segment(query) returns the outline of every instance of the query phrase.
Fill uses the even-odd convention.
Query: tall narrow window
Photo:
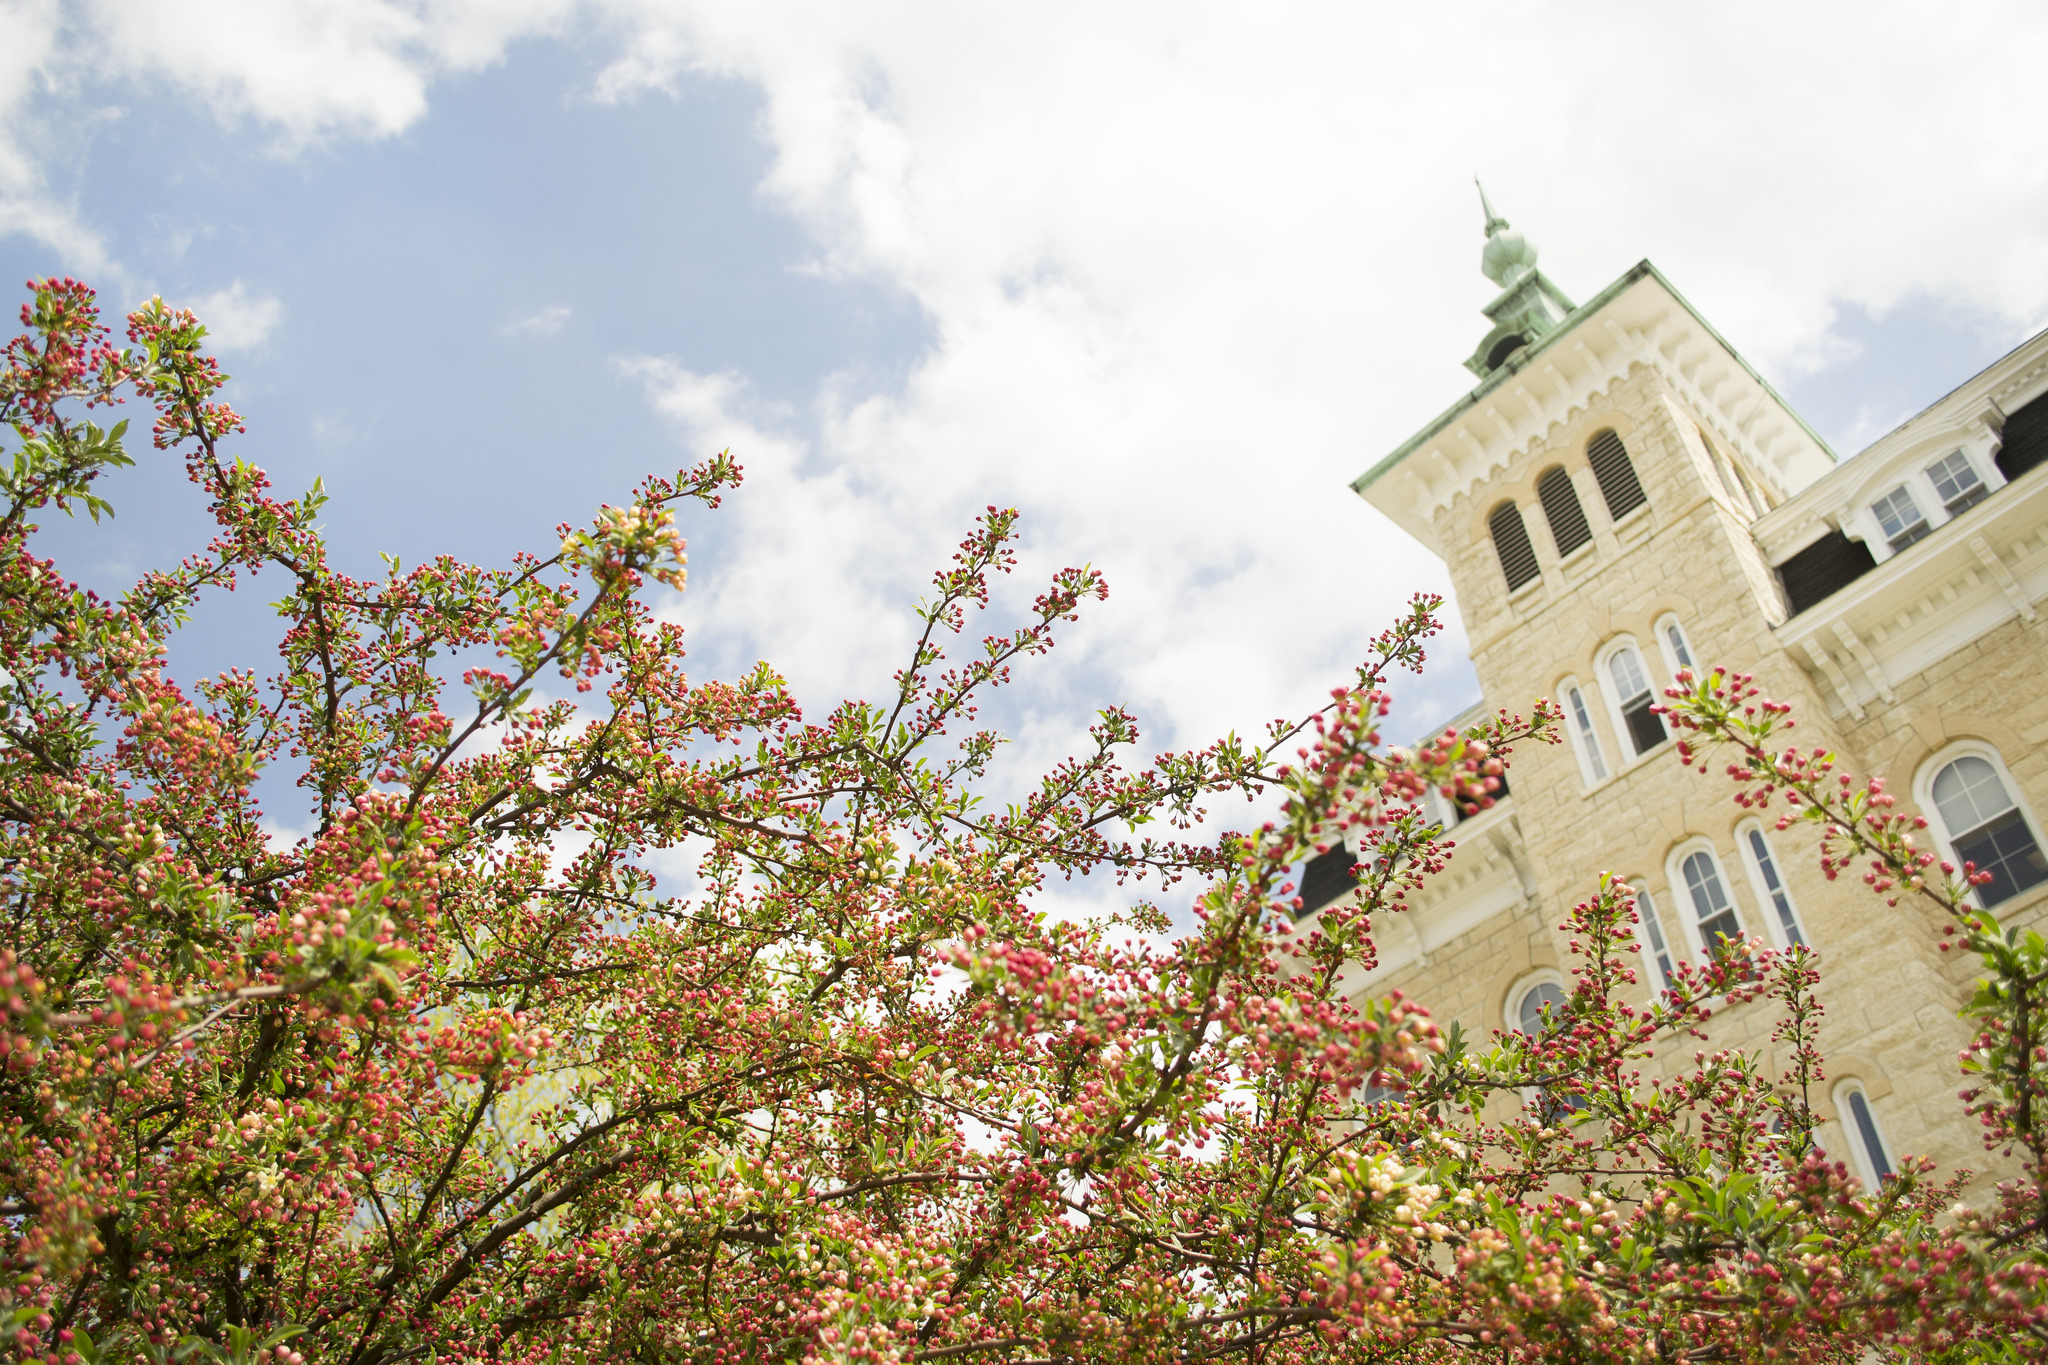
[[[1957,515],[1986,496],[1988,491],[1977,472],[1963,452],[1959,449],[1927,468],[1926,472],[1950,516]]]
[[[1744,831],[1744,838],[1759,880],[1777,916],[1787,943],[1791,945],[1803,945],[1804,941],[1788,892],[1781,878],[1762,830],[1753,826]]]
[[[1974,863],[1978,871],[1991,873],[1991,880],[1975,890],[1981,904],[1990,908],[2048,879],[2048,863],[2024,815],[2013,800],[1992,764],[1981,756],[1965,755],[1944,766],[1933,781],[1932,796],[1958,862]]]
[[[1718,869],[1711,854],[1703,850],[1688,855],[1683,861],[1682,872],[1694,909],[1701,942],[1710,952],[1720,939],[1736,939],[1741,933],[1739,918],[1727,894]]]
[[[1612,519],[1616,520],[1645,503],[1646,498],[1625,446],[1616,433],[1610,429],[1596,434],[1587,446],[1588,458]]]
[[[1669,988],[1672,977],[1672,961],[1653,898],[1647,890],[1638,890],[1636,894],[1638,915],[1644,931],[1646,944],[1655,963],[1656,975],[1652,988],[1660,991]]]
[[[1571,478],[1562,467],[1553,467],[1538,480],[1537,491],[1560,556],[1566,556],[1592,540],[1592,534]]]
[[[1929,528],[1924,516],[1904,485],[1892,490],[1872,504],[1872,510],[1895,554],[1928,534]]]
[[[1567,684],[1564,690],[1567,704],[1571,710],[1576,740],[1590,778],[1594,782],[1605,781],[1607,770],[1584,695],[1577,685]]]
[[[1500,504],[1489,516],[1489,525],[1507,585],[1512,591],[1537,578],[1540,572],[1535,553],[1518,507],[1511,501]]]
[[[1837,1108],[1866,1174],[1874,1185],[1880,1183],[1895,1172],[1868,1097],[1860,1084],[1850,1081],[1838,1087],[1836,1093]]]
[[[1693,669],[1695,664],[1689,641],[1676,615],[1666,614],[1658,619],[1655,626],[1655,636],[1669,669],[1675,675],[1680,669]]]
[[[1609,671],[1626,731],[1635,754],[1642,754],[1665,742],[1667,735],[1663,722],[1651,709],[1655,703],[1649,680],[1640,657],[1632,647],[1624,645],[1614,651],[1609,660]]]

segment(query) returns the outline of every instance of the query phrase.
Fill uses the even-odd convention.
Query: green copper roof
[[[1488,397],[1505,379],[1516,374],[1575,329],[1578,324],[1645,277],[1655,278],[1668,294],[1684,308],[1800,426],[1832,462],[1840,460],[1829,445],[1669,282],[1646,258],[1562,320],[1560,324],[1518,351],[1484,380],[1382,460],[1349,485],[1360,494],[1458,417]]]

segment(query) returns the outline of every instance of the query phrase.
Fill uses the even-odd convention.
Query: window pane
[[[1646,694],[1623,712],[1635,753],[1645,753],[1665,742],[1668,736],[1660,717],[1652,712],[1653,701]]]
[[[1953,515],[1967,508],[1983,497],[1988,491],[1962,451],[1956,451],[1930,466],[1926,471],[1949,513]]]
[[[1588,709],[1580,689],[1574,687],[1567,690],[1568,701],[1573,710],[1576,725],[1594,780],[1604,780],[1607,774],[1597,737],[1591,723]]]
[[[1554,983],[1542,982],[1526,991],[1519,1004],[1517,1014],[1518,1028],[1533,1037],[1540,1030],[1543,1010],[1547,1006],[1554,1017],[1560,1012],[1567,998],[1563,989]]]
[[[1861,1090],[1850,1090],[1848,1094],[1848,1105],[1852,1122],[1871,1165],[1880,1181],[1892,1175],[1893,1171],[1866,1098]]]
[[[1747,833],[1750,848],[1789,943],[1801,946],[1803,942],[1788,895],[1781,882],[1766,842],[1760,830],[1752,829]]]
[[[1610,660],[1610,671],[1617,689],[1617,696],[1622,699],[1624,705],[1638,696],[1649,691],[1649,683],[1638,656],[1632,648],[1625,647],[1616,651]]]
[[[1974,863],[1979,871],[1992,873],[1992,879],[1976,889],[1981,904],[1988,908],[2048,879],[2048,862],[2019,811],[2014,809],[1976,830],[1970,831],[1953,841],[1958,859]]]
[[[2014,804],[2004,788],[1992,764],[1982,757],[1966,755],[1946,766],[1937,776],[1933,785],[1933,796],[1939,815],[1952,837],[1956,838],[2013,808]]]

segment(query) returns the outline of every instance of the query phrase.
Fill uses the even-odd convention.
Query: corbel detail
[[[1837,619],[1832,626],[1833,632],[1885,702],[1891,704],[1896,702],[1896,696],[1879,663],[1865,644],[1844,620]]]
[[[1865,719],[1865,711],[1856,699],[1845,674],[1839,665],[1815,639],[1809,638],[1803,642],[1806,651],[1815,664],[1820,669],[1852,715],[1859,722]]]
[[[1982,535],[1970,538],[1969,546],[1992,575],[2024,621],[2031,623],[2039,618],[2023,587]]]

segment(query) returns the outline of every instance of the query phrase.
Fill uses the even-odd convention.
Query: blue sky
[[[1019,503],[1028,517],[1020,595],[1060,563],[1092,561],[1110,573],[1114,596],[1009,711],[1027,756],[1063,751],[1098,702],[1130,701],[1162,742],[1190,743],[1313,703],[1411,590],[1442,585],[1441,569],[1343,487],[1470,383],[1457,363],[1484,329],[1475,169],[1566,291],[1583,298],[1647,255],[1845,451],[1853,451],[2048,320],[2048,161],[2038,144],[2048,29],[2032,7],[1985,5],[1935,26],[1918,6],[1717,7],[1712,16],[1617,4],[1442,6],[1425,15],[1367,7],[700,5],[683,0],[0,0],[0,269],[88,276],[119,307],[157,291],[215,321],[254,459],[290,490],[323,476],[341,562],[367,573],[378,551],[501,560],[631,486],[729,444],[753,477],[728,510],[692,526],[693,589],[681,607],[705,669],[770,657],[815,701],[882,690],[908,627],[904,609],[983,503]],[[189,550],[207,528],[176,470],[158,465],[119,480],[111,528],[51,527],[69,571],[105,586]],[[261,603],[241,600],[204,616],[179,662],[211,669],[239,657]],[[1404,717],[1430,723],[1472,698],[1470,674],[1451,660],[1411,693]]]

